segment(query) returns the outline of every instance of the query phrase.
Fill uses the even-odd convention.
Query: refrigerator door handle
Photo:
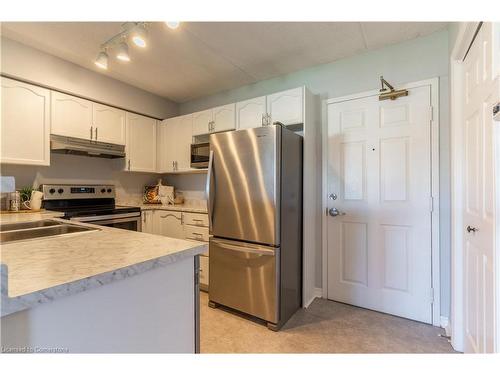
[[[207,211],[208,215],[209,233],[212,233],[213,212],[214,200],[214,191],[212,190],[213,170],[213,162],[214,152],[211,150],[209,153],[209,160],[208,164],[206,184],[205,191],[207,199]]]
[[[276,252],[276,249],[264,246],[256,245],[252,245],[248,246],[240,245],[233,244],[225,241],[219,240],[212,240],[212,242],[218,246],[218,247],[240,252],[251,253],[270,256],[274,256]]]

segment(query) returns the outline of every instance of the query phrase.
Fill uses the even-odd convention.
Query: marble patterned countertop
[[[190,241],[107,227],[78,223],[98,230],[2,244],[0,253],[1,267],[1,316],[26,309],[54,299],[104,285],[155,268],[206,252],[208,245],[202,242]],[[18,221],[27,221],[23,215]],[[55,219],[62,222],[67,220]],[[15,219],[9,219],[11,223]]]
[[[34,221],[54,218],[61,217],[65,214],[61,212],[49,211],[41,211],[37,212],[30,213],[32,212],[14,213],[2,213],[0,216],[0,223],[8,223],[23,222]]]

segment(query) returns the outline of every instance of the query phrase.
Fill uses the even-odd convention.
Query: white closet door
[[[93,102],[93,115],[94,139],[98,141],[116,144],[125,145],[126,141],[126,112],[122,110]]]
[[[50,91],[46,89],[1,77],[1,138],[0,159],[1,163],[33,165],[50,165]]]
[[[493,128],[492,111],[493,104],[497,99],[492,72],[492,23],[484,22],[465,60],[463,81],[465,90],[463,105],[464,118],[463,127],[465,150],[462,163],[464,170],[463,235],[464,267],[463,271],[464,293],[465,353],[492,353],[495,349],[495,275],[494,271],[495,265],[494,247],[495,239],[495,214],[494,193],[495,189],[494,150],[495,133]]]
[[[303,123],[303,114],[304,98],[303,87],[293,89],[284,91],[267,96],[267,111],[271,118],[269,123],[271,124],[277,121],[287,125],[298,124]]]
[[[236,129],[235,118],[235,104],[234,103],[225,105],[213,108],[213,119],[214,123],[213,128],[210,132],[218,132],[232,130]]]
[[[87,139],[93,139],[94,136],[92,124],[92,102],[80,98],[54,91],[51,91],[51,134]]]
[[[264,125],[265,118],[266,114],[266,96],[261,96],[263,97],[259,97],[247,100],[236,103],[236,123],[237,129],[241,129],[254,128],[259,127]]]
[[[393,101],[379,101],[378,96],[374,96],[328,104],[328,194],[335,194],[328,201],[328,209],[337,209],[342,214],[334,216],[335,212],[328,216],[328,298],[334,300],[432,324],[431,253],[431,150],[430,85],[409,89],[410,95]]]

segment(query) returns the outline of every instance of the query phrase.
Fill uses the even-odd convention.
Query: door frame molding
[[[431,214],[431,286],[433,288],[432,317],[432,324],[439,327],[441,321],[440,310],[440,225],[439,218],[440,213],[439,176],[439,122],[440,118],[439,95],[439,77],[397,85],[409,89],[425,86],[430,86],[431,104],[433,111],[431,120],[431,195],[433,198],[433,210]],[[379,89],[333,98],[328,98],[322,101],[322,190],[322,297],[328,299],[328,254],[327,231],[327,217],[326,212],[328,204],[327,199],[328,192],[327,187],[328,127],[327,106],[330,104],[369,97],[380,94]]]

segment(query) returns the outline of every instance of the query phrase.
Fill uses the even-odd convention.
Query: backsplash
[[[173,175],[162,176],[149,173],[128,172],[124,171],[124,159],[107,159],[70,155],[51,154],[51,167],[11,165],[2,165],[1,172],[2,176],[14,176],[16,181],[16,189],[28,186],[37,188],[42,184],[112,184],[116,186],[116,199],[119,204],[138,204],[142,202],[143,189],[145,185],[155,185],[160,177],[164,185],[174,185],[177,191],[182,191],[187,204],[205,204],[205,195],[204,191],[206,174],[194,175]]]

